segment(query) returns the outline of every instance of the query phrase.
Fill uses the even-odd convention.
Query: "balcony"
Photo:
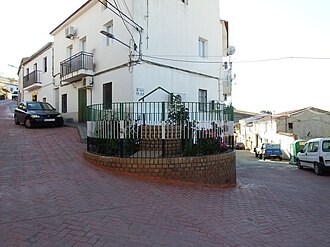
[[[41,75],[41,71],[37,70],[34,71],[23,77],[23,89],[26,90],[34,90],[42,87]]]
[[[69,83],[80,80],[85,77],[88,76],[93,76],[94,73],[93,68],[94,64],[93,63],[93,53],[84,52],[82,51],[68,58],[60,63],[61,74],[61,78],[62,82],[66,82]]]

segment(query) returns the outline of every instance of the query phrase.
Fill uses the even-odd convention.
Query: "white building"
[[[222,90],[220,86],[220,70],[222,57],[226,55],[228,44],[223,42],[223,37],[227,37],[228,23],[219,20],[219,0],[208,0],[207,5],[202,1],[167,0],[165,1],[119,0],[117,6],[105,1],[89,0],[51,32],[54,37],[54,67],[55,85],[59,87],[58,95],[54,98],[59,98],[59,109],[65,117],[80,121],[86,120],[84,115],[87,104],[109,104],[113,102],[133,102],[137,101],[157,87],[161,87],[172,93],[181,95],[184,101],[209,102],[222,99]],[[168,101],[168,95],[158,91],[148,97],[145,101]],[[106,36],[99,32],[105,31]],[[107,37],[113,35],[115,39]]]
[[[288,158],[290,151],[290,144],[296,140],[300,139],[307,140],[319,137],[326,137],[330,136],[330,112],[312,107],[305,108],[281,113],[274,115],[262,116],[262,115],[246,119],[240,120],[241,127],[240,130],[239,137],[251,151],[256,147],[262,143],[277,143],[281,144],[281,147],[284,154],[284,158]]]
[[[219,0],[208,0],[207,5],[202,1],[172,0],[161,1],[137,0],[118,0],[115,5],[112,1],[98,0],[89,0],[50,33],[54,38],[54,42],[49,43],[30,57],[22,59],[19,71],[19,89],[22,100],[45,100],[53,105],[67,118],[82,122],[86,120],[86,107],[91,104],[110,104],[116,102],[135,102],[147,95],[144,101],[169,101],[169,95],[160,90],[148,96],[153,90],[160,87],[176,95],[181,94],[183,101],[208,103],[212,101],[225,101],[226,97],[231,95],[231,64],[228,55],[228,22],[219,19]]]
[[[55,98],[55,91],[58,90],[54,85],[53,72],[53,53],[54,55],[53,46],[53,42],[49,42],[38,51],[29,57],[22,59],[18,72],[19,76],[19,100],[24,101],[32,101],[30,100],[39,101],[46,101],[53,105],[53,106],[58,107],[58,102]]]

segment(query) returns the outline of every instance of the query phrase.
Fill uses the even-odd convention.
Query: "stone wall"
[[[234,150],[223,154],[206,156],[192,157],[166,158],[121,158],[96,155],[85,151],[84,154],[85,159],[96,165],[107,168],[112,171],[127,173],[154,178],[162,180],[177,180],[207,185],[232,186],[236,186],[236,154]]]

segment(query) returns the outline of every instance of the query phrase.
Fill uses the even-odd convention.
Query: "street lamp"
[[[118,42],[127,47],[129,48],[131,47],[127,44],[116,38],[115,37],[114,35],[110,33],[103,30],[101,31],[100,32],[100,33],[111,39],[118,41]]]
[[[7,64],[8,66],[13,68],[20,69],[18,67],[11,64]]]

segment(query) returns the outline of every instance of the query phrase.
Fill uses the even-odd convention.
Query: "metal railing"
[[[232,120],[231,117],[232,108],[221,104],[213,104],[209,103],[203,104],[204,111],[199,111],[201,103],[191,102],[170,103],[166,102],[137,102],[133,103],[116,103],[109,105],[92,105],[87,108],[87,151],[102,155],[124,157],[172,157],[193,156],[217,154],[233,147],[232,139],[228,136],[228,122]]]
[[[41,71],[37,70],[34,71],[23,77],[23,88],[29,87],[30,86],[34,84],[40,84],[42,83],[41,78]]]
[[[61,73],[61,77],[65,76],[71,73],[78,71],[82,69],[89,70],[93,70],[93,53],[90,53],[82,51],[68,58],[60,63]]]

